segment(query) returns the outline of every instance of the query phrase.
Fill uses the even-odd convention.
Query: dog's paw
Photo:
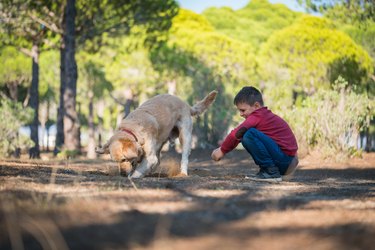
[[[177,178],[184,178],[188,177],[188,175],[184,173],[180,173],[172,177]]]

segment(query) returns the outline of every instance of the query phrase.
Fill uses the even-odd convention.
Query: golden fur
[[[155,96],[144,103],[123,119],[115,133],[103,147],[95,149],[97,153],[109,153],[114,161],[118,162],[122,171],[134,178],[142,177],[149,172],[160,163],[160,152],[163,146],[168,140],[172,140],[178,136],[182,147],[180,170],[179,176],[187,176],[188,157],[191,149],[192,129],[192,120],[191,116],[203,113],[214,101],[218,91],[211,91],[204,99],[197,103],[192,107],[175,96],[167,94]]]

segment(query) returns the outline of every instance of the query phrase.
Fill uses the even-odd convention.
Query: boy
[[[263,101],[262,94],[255,87],[249,86],[241,89],[234,99],[234,103],[239,111],[241,117],[246,119],[228,134],[221,146],[213,151],[211,156],[213,160],[218,161],[227,153],[234,149],[240,142],[252,157],[255,163],[261,168],[253,179],[262,181],[277,182],[282,181],[282,176],[291,175],[295,170],[298,164],[298,159],[296,155],[298,147],[295,136],[287,123],[281,118],[273,113],[265,106],[263,106]]]

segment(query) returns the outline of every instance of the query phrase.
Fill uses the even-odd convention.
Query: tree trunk
[[[67,3],[64,15],[64,34],[63,39],[65,51],[64,55],[65,89],[63,97],[64,99],[64,116],[63,120],[64,132],[64,148],[68,150],[80,150],[79,125],[80,127],[78,116],[76,110],[76,100],[77,78],[78,77],[77,68],[75,57],[75,21],[76,13],[75,0],[67,0]]]
[[[66,80],[65,79],[65,54],[64,43],[62,40],[61,44],[60,53],[60,100],[57,114],[56,129],[56,135],[54,153],[55,156],[60,152],[63,146],[64,142],[64,125],[63,121],[64,113],[64,96]]]
[[[38,121],[39,97],[38,93],[39,77],[39,49],[37,44],[33,44],[32,49],[32,80],[30,90],[30,96],[29,107],[31,107],[34,111],[34,117],[32,122],[30,126],[30,135],[31,139],[34,143],[33,147],[29,149],[29,154],[30,158],[40,158],[39,140],[38,135],[38,126],[39,122]]]
[[[105,105],[104,100],[100,100],[96,102],[96,111],[98,118],[98,124],[97,128],[98,136],[98,145],[101,146],[102,146],[102,135],[103,121]]]
[[[45,149],[48,153],[49,151],[49,128],[51,127],[47,126],[49,120],[50,104],[50,100],[47,100],[46,115],[47,115],[46,122],[46,147]]]
[[[46,149],[45,136],[46,138],[46,124],[48,120],[48,102],[42,102],[39,106],[39,118],[41,129],[41,138],[42,138],[40,147],[42,151]]]
[[[95,159],[96,158],[95,145],[95,134],[94,121],[93,102],[93,95],[94,95],[92,91],[89,91],[89,108],[88,127],[89,127],[88,132],[88,139],[87,154],[87,158],[91,159]]]

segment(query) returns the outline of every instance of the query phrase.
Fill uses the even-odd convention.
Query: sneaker
[[[299,161],[297,156],[295,156],[292,160],[288,167],[288,168],[285,173],[282,177],[283,180],[287,180],[291,179],[294,173],[298,167],[298,165]]]
[[[277,183],[282,181],[282,178],[279,173],[271,174],[268,173],[264,170],[260,170],[256,175],[255,177],[251,177],[247,178],[256,181],[269,182],[273,183]]]

